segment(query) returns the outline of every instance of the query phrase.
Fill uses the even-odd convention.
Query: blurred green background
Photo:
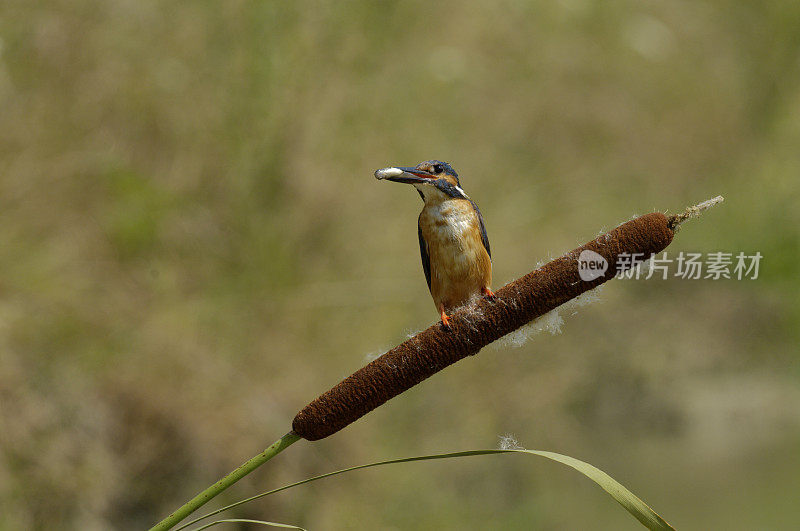
[[[758,280],[634,280],[609,282],[598,302],[566,317],[562,335],[541,334],[519,349],[491,347],[443,372],[327,440],[296,445],[219,498],[230,501],[314,474],[383,458],[496,446],[499,434],[511,433],[526,447],[564,452],[603,468],[681,529],[796,529],[800,520],[800,373],[798,369],[800,224],[800,3],[785,1],[636,2],[632,1],[368,2],[28,2],[2,2],[0,32],[0,529],[139,529],[151,524],[287,431],[296,411],[370,358],[437,320],[419,262],[415,221],[421,204],[414,190],[374,180],[375,168],[436,158],[452,163],[483,212],[492,244],[496,288],[635,215],[657,210],[673,212],[721,193],[727,202],[684,227],[669,252],[760,252],[764,255]],[[638,529],[638,523],[590,481],[558,465],[513,455],[410,465],[352,473],[249,504],[234,514],[324,529]]]

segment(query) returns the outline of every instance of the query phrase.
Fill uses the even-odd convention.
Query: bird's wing
[[[471,203],[477,215],[479,221],[481,236],[482,243],[488,254],[491,259],[491,254],[490,245],[485,227],[483,218],[481,213],[478,207],[474,202],[470,200]]]
[[[418,220],[418,234],[420,250],[421,259],[424,272],[429,290],[431,289],[431,276],[430,257],[428,252],[427,245],[423,236],[421,227]]]

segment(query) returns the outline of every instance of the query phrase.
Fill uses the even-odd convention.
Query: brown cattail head
[[[331,435],[392,398],[446,367],[467,356],[475,354],[485,346],[615,276],[619,272],[665,249],[672,240],[675,217],[669,219],[661,213],[651,213],[625,223],[498,290],[494,301],[480,299],[474,306],[457,311],[451,317],[451,330],[444,329],[438,323],[421,332],[360,369],[303,408],[293,420],[293,432],[308,440],[317,440]],[[577,259],[584,250],[594,251],[607,261],[608,267],[603,275],[590,281],[581,280]],[[638,259],[619,261],[620,254]]]

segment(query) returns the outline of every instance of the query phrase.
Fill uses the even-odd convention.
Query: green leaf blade
[[[280,487],[239,501],[197,518],[177,528],[179,530],[187,527],[204,519],[256,499],[308,483],[341,474],[363,469],[394,464],[433,460],[471,457],[498,454],[526,454],[545,458],[572,468],[590,479],[603,489],[643,525],[652,531],[674,531],[674,528],[642,500],[605,472],[590,464],[572,457],[553,452],[538,450],[520,449],[493,449],[475,450],[418,456],[394,459],[359,465],[323,474]]]

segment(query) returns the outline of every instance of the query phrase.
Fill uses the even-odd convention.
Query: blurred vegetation
[[[795,497],[800,485],[799,298],[800,212],[800,3],[781,1],[634,2],[629,1],[373,2],[24,2],[3,2],[0,34],[0,529],[138,529],[150,524],[287,431],[296,411],[365,361],[437,319],[419,265],[415,226],[420,201],[412,190],[373,180],[374,168],[437,158],[451,162],[484,213],[493,249],[496,287],[638,213],[683,207],[722,193],[727,202],[684,228],[669,251],[760,251],[764,256],[758,281],[615,281],[602,290],[603,301],[567,318],[562,336],[540,336],[519,350],[488,349],[405,394],[329,440],[299,444],[221,498],[225,502],[320,472],[384,458],[495,445],[500,434],[512,431],[524,446],[568,453],[604,469],[641,496],[678,528],[716,529],[795,528],[800,517]],[[556,466],[488,458],[467,463],[427,463],[359,473],[252,504],[237,515],[289,522],[315,529],[623,529],[638,525],[592,484]],[[583,511],[564,511],[565,499],[581,504]]]

